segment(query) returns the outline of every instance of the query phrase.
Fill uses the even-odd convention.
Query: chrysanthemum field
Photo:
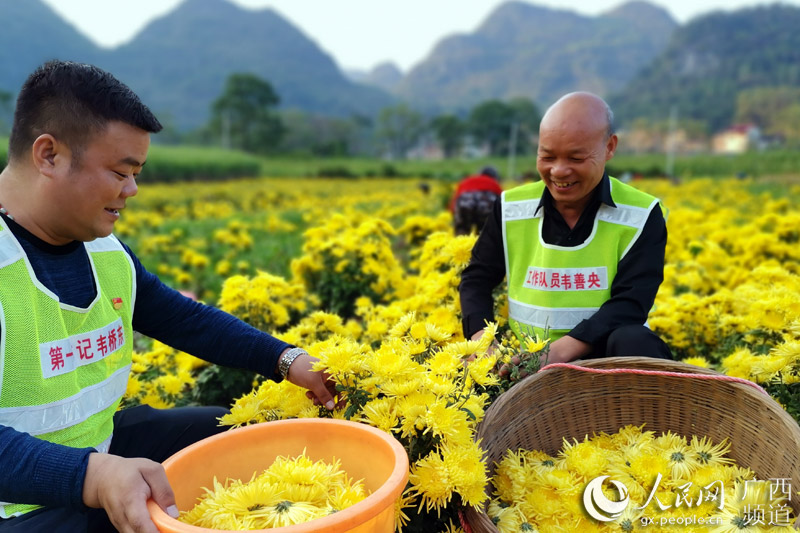
[[[347,402],[331,415],[364,422],[392,433],[407,449],[411,463],[410,483],[397,510],[397,528],[406,531],[459,531],[458,506],[484,504],[488,480],[481,450],[473,440],[475,427],[495,396],[508,386],[492,371],[498,362],[523,351],[537,351],[543,344],[525,346],[503,335],[505,297],[497,290],[498,336],[505,348],[487,357],[487,344],[462,339],[457,285],[476,237],[452,237],[450,215],[445,208],[452,186],[434,182],[426,195],[415,180],[332,180],[264,179],[214,184],[148,185],[145,180],[118,224],[116,234],[134,250],[146,267],[175,288],[186,290],[261,329],[307,349],[334,378]],[[662,199],[669,212],[666,276],[648,322],[666,340],[678,359],[760,383],[796,419],[800,417],[800,218],[795,206],[800,194],[798,185],[698,179],[680,184],[646,179],[634,185]],[[139,339],[125,404],[146,403],[157,407],[226,401],[233,409],[221,423],[234,426],[293,417],[330,416],[312,405],[297,387],[213,368],[192,357],[146,339]],[[202,390],[231,391],[211,397]]]

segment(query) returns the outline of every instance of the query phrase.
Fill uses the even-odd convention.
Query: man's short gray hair
[[[610,138],[611,136],[615,134],[614,119],[614,114],[609,105],[604,101],[605,107],[607,121],[607,125],[606,138]]]

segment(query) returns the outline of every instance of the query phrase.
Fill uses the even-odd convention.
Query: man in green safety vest
[[[613,127],[613,115],[607,103],[592,93],[578,92],[563,96],[547,110],[541,121],[537,160],[541,180],[503,192],[475,245],[469,266],[463,272],[460,288],[464,337],[478,339],[484,334],[486,323],[494,320],[492,291],[503,279],[507,279],[509,324],[517,336],[548,336],[551,341],[546,363],[568,362],[579,358],[636,355],[671,358],[669,347],[645,325],[662,279],[667,234],[665,220],[659,200],[607,175],[604,164],[614,156],[618,140]]]
[[[175,518],[178,514],[172,490],[160,462],[185,446],[223,430],[216,419],[227,412],[223,407],[192,407],[160,410],[144,406],[118,410],[131,371],[134,330],[211,362],[251,370],[277,381],[284,379],[308,389],[307,396],[333,410],[335,389],[325,373],[311,370],[315,360],[304,351],[256,329],[222,311],[197,302],[164,285],[144,268],[132,251],[111,233],[129,198],[137,194],[137,177],[146,163],[151,134],[161,130],[160,122],[129,88],[96,66],[52,60],[31,73],[19,93],[9,144],[8,165],[0,174],[0,532],[112,531],[158,533],[145,506],[149,497]]]

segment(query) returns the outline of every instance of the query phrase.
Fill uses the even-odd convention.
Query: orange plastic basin
[[[281,533],[326,532],[392,533],[394,529],[395,502],[399,499],[407,483],[409,466],[407,454],[401,444],[389,434],[365,424],[333,419],[293,419],[258,424],[225,432],[200,441],[178,452],[163,463],[167,476],[175,494],[177,506],[180,511],[189,511],[204,493],[203,487],[212,487],[214,476],[222,483],[228,478],[246,480],[268,468],[278,456],[298,456],[305,450],[310,460],[332,462],[334,458],[339,460],[343,469],[355,480],[363,479],[364,487],[372,493],[360,502],[344,510],[303,524],[260,531]],[[161,533],[196,533],[217,531],[186,524],[170,517],[151,499],[147,504],[152,518]]]

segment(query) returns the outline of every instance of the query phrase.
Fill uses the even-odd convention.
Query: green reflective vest
[[[525,185],[505,192],[502,196],[502,224],[508,288],[510,326],[518,337],[537,335],[555,340],[566,334],[580,322],[591,317],[610,296],[610,289],[617,271],[618,264],[639,237],[650,213],[659,203],[658,199],[610,177],[612,195],[616,208],[602,203],[595,218],[593,231],[584,243],[575,247],[565,247],[547,244],[542,237],[542,221],[544,209],[537,210],[545,185],[541,181]]]
[[[0,218],[0,423],[48,441],[73,447],[93,447],[102,452],[108,452],[113,429],[113,416],[126,389],[131,365],[133,339],[132,320],[135,292],[135,274],[132,261],[118,240],[112,236],[85,243],[97,289],[96,298],[84,309],[64,304],[38,280],[23,249],[5,223]],[[0,503],[0,517],[18,516],[38,507],[22,503]]]

